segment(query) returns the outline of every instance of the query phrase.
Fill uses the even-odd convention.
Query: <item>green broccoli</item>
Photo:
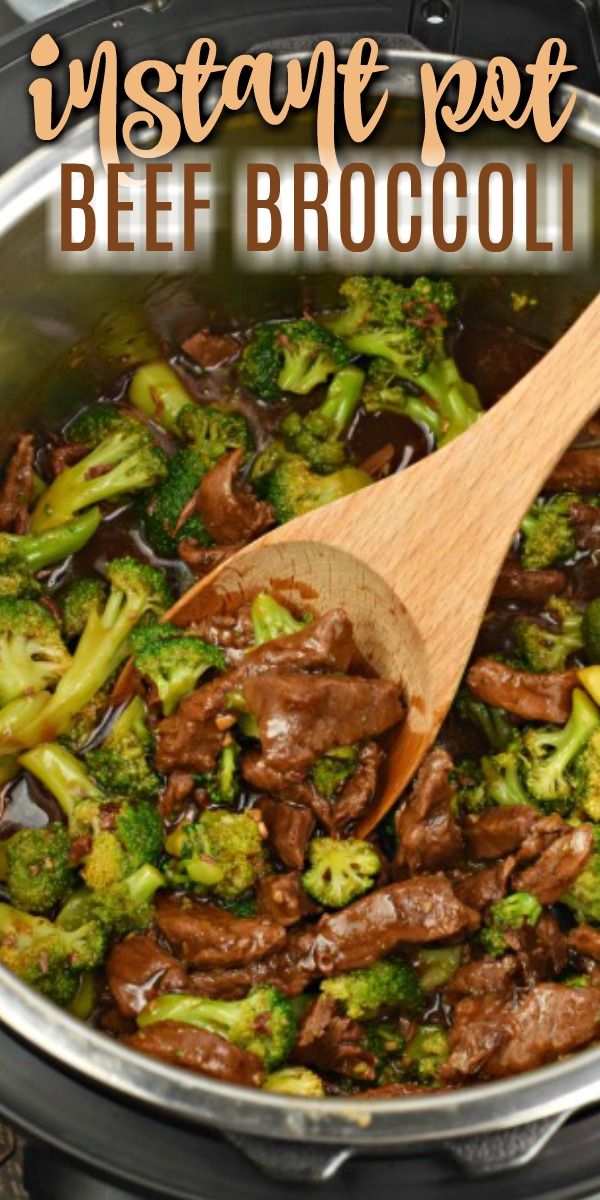
[[[586,656],[590,664],[600,664],[600,597],[596,597],[588,604],[583,614],[582,631],[583,642]]]
[[[559,808],[568,812],[572,798],[572,785],[569,775],[569,769],[594,732],[600,725],[600,712],[586,693],[579,689],[575,689],[572,698],[572,710],[567,724],[563,727],[549,725],[538,728],[529,727],[522,735],[523,757],[523,773],[527,789],[536,801],[553,809]]]
[[[356,745],[333,748],[315,761],[310,774],[310,778],[318,794],[325,799],[333,800],[356,771],[359,751]]]
[[[102,830],[95,832],[89,853],[85,857],[82,872],[86,885],[93,891],[102,890],[122,882],[145,865],[155,866],[162,854],[162,821],[156,808],[147,800],[140,800],[135,804],[123,803],[116,814],[114,830]]]
[[[323,1082],[317,1073],[303,1066],[288,1066],[283,1067],[268,1075],[263,1085],[263,1090],[280,1094],[303,1097],[310,1099],[324,1098],[326,1094]]]
[[[437,1026],[424,1024],[415,1033],[408,1044],[405,1054],[405,1065],[408,1076],[420,1083],[433,1086],[439,1077],[439,1072],[449,1053],[448,1036],[445,1030]]]
[[[117,431],[123,431],[127,432],[144,430],[144,426],[132,411],[120,407],[113,403],[101,403],[95,402],[89,407],[81,411],[68,426],[65,432],[69,443],[76,443],[93,448],[100,444],[107,436]]]
[[[251,606],[251,618],[254,636],[254,645],[258,647],[270,641],[284,636],[288,636],[301,631],[312,618],[308,615],[302,619],[298,619],[272,596],[262,591],[254,599]]]
[[[554,496],[547,501],[537,500],[521,523],[522,544],[521,551],[521,559],[525,569],[544,569],[556,563],[563,563],[571,558],[576,552],[575,530],[571,516],[571,507],[582,499],[575,493],[564,493]]]
[[[163,451],[156,446],[148,433],[140,423],[131,421],[111,432],[79,462],[61,472],[39,499],[33,511],[31,522],[32,533],[39,534],[68,522],[81,510],[154,486],[167,475],[167,459]]]
[[[342,1007],[348,1016],[359,1021],[375,1019],[385,1013],[400,1010],[410,1014],[420,1011],[423,1005],[423,997],[417,974],[410,964],[400,959],[388,958],[379,961],[365,968],[356,969],[325,980],[321,985],[321,991],[333,997]]]
[[[515,648],[519,662],[527,670],[535,672],[550,672],[564,670],[570,656],[583,648],[583,615],[568,601],[560,597],[552,597],[544,608],[552,622],[551,628],[531,618],[521,617],[516,620],[513,627]]]
[[[161,789],[161,780],[150,764],[155,742],[147,726],[145,705],[140,696],[135,696],[114,721],[102,743],[85,753],[85,763],[103,790],[116,796],[132,800],[153,799]]]
[[[285,392],[306,395],[349,362],[350,355],[344,343],[329,330],[312,320],[303,318],[289,321],[259,325],[252,332],[248,343],[242,353],[238,369],[240,382],[266,402],[278,402]]]
[[[302,876],[303,886],[310,896],[325,907],[338,908],[344,907],[369,890],[373,885],[381,867],[379,855],[369,842],[353,838],[338,841],[328,837],[312,838],[308,848],[309,868]]]
[[[241,414],[235,411],[223,409],[213,405],[200,405],[192,404],[182,409],[177,421],[177,429],[182,439],[187,442],[207,471],[229,452],[241,448],[246,456],[253,448],[253,438],[247,422]]]
[[[106,686],[93,696],[91,700],[79,711],[71,723],[68,729],[59,739],[72,753],[78,755],[85,751],[88,745],[96,735],[109,707],[109,690]]]
[[[241,787],[240,764],[241,751],[240,746],[233,741],[223,748],[218,757],[216,767],[211,771],[200,774],[195,777],[198,786],[206,791],[211,804],[231,808],[236,807],[241,795]]]
[[[476,698],[466,686],[462,686],[459,690],[455,703],[456,710],[460,718],[473,724],[481,733],[494,751],[499,751],[504,749],[512,739],[514,735],[514,727],[510,722],[504,709],[488,705]]]
[[[383,358],[374,358],[369,366],[363,399],[366,412],[396,411],[427,428],[438,446],[447,445],[477,421],[482,414],[476,389],[462,378],[454,359],[444,356],[436,366],[431,359],[426,371],[413,381],[406,374],[398,373],[397,366]],[[418,389],[426,390],[428,397],[419,394]]]
[[[161,484],[140,500],[139,511],[145,538],[154,552],[165,559],[178,558],[178,543],[184,538],[193,540],[201,546],[211,546],[212,542],[199,515],[195,512],[181,520],[184,510],[193,497],[206,472],[206,466],[193,449],[185,448],[178,450],[169,460],[166,478]]]
[[[0,851],[3,860],[1,873],[12,904],[19,909],[38,914],[47,912],[59,902],[73,886],[76,877],[70,866],[70,837],[61,823],[54,823],[42,828],[22,829],[0,843]]]
[[[178,435],[178,420],[182,411],[192,403],[192,397],[180,377],[167,361],[157,360],[139,366],[132,377],[128,391],[128,398],[133,407],[170,432]]]
[[[404,1080],[405,1072],[402,1056],[405,1049],[405,1036],[389,1021],[370,1021],[364,1026],[365,1034],[362,1043],[363,1049],[375,1056],[376,1062],[376,1079],[378,1083],[389,1083]]]
[[[258,880],[268,873],[268,865],[258,823],[247,813],[233,813],[220,808],[204,811],[196,823],[179,827],[167,842],[167,850],[176,856],[167,869],[169,879],[174,887],[185,887],[203,894],[208,892],[225,901],[238,899],[255,886]]]
[[[542,906],[534,895],[520,890],[492,904],[480,933],[480,940],[486,952],[494,958],[502,956],[508,948],[505,936],[505,930],[521,930],[524,926],[535,927],[542,912]]]
[[[462,946],[429,947],[423,947],[418,954],[417,972],[421,988],[426,993],[435,991],[445,986],[454,975],[460,966],[462,957]]]
[[[153,920],[152,901],[156,891],[165,885],[164,875],[152,864],[145,864],[123,880],[96,891],[83,887],[77,890],[66,902],[57,917],[56,925],[67,930],[76,928],[83,922],[93,920],[108,934],[123,936],[130,932],[146,930]]]
[[[446,328],[448,314],[456,307],[457,295],[451,283],[441,280],[435,281],[425,277],[417,277],[408,288],[384,277],[355,276],[344,279],[340,286],[340,293],[346,304],[346,308],[326,318],[326,325],[340,337],[347,338],[372,327],[386,327],[411,321],[418,327]]]
[[[571,784],[575,808],[596,822],[600,820],[600,729],[593,732],[581,752],[577,755],[571,771]]]
[[[62,561],[81,550],[95,533],[101,521],[101,511],[97,506],[89,509],[71,521],[38,534],[30,533],[22,535],[0,533],[0,597],[35,597],[41,590],[38,582],[34,577],[34,573]]]
[[[74,838],[90,835],[100,831],[100,815],[102,806],[106,799],[105,795],[85,770],[80,761],[64,746],[59,743],[40,743],[20,756],[20,764],[37,779],[56,799],[66,819],[70,835]]]
[[[208,670],[224,671],[226,663],[222,650],[198,637],[188,635],[176,626],[166,622],[143,625],[135,630],[131,638],[135,665],[141,675],[155,687],[165,715],[170,715],[177,707],[181,699],[195,689],[201,676]]]
[[[498,805],[532,804],[532,800],[521,778],[521,741],[512,728],[513,740],[504,750],[494,755],[484,756],[476,762],[462,763],[457,773],[458,779],[457,795],[460,807],[472,812]]]
[[[76,639],[82,633],[91,611],[101,609],[105,603],[108,589],[105,580],[98,576],[86,576],[72,582],[61,597],[62,620],[65,636],[69,639]]]
[[[373,480],[368,473],[359,468],[348,466],[325,476],[312,472],[302,458],[296,455],[285,455],[277,464],[272,472],[266,476],[261,489],[264,497],[273,507],[277,523],[282,524],[296,517],[339,499],[371,484]]]
[[[165,994],[150,1002],[139,1015],[138,1023],[141,1028],[166,1020],[188,1023],[211,1031],[224,1037],[237,1046],[258,1056],[267,1070],[273,1069],[288,1057],[294,1041],[296,1022],[290,1002],[276,988],[269,986],[252,988],[244,999],[237,1001],[227,1001],[208,999],[202,996],[179,994]]]
[[[0,709],[0,763],[9,762],[22,748],[22,728],[27,727],[41,716],[51,698],[51,693],[45,691],[29,696],[19,697]]]
[[[33,600],[0,597],[0,704],[4,705],[21,696],[28,696],[53,687],[65,673],[71,663],[71,658],[62,641],[59,629],[53,617],[45,607]]]
[[[146,615],[160,615],[169,605],[170,597],[164,575],[158,570],[129,557],[113,559],[106,568],[111,590],[104,608],[92,607],[68,669],[63,675],[55,691],[39,715],[29,722],[24,722],[19,730],[19,740],[22,747],[35,745],[41,741],[51,741],[67,732],[77,716],[103,687],[129,653],[129,639],[135,625]],[[0,753],[6,752],[0,721]]]
[[[355,366],[347,366],[338,371],[330,382],[325,399],[318,407],[307,413],[290,412],[280,424],[280,430],[286,449],[301,456],[315,472],[326,474],[346,465],[347,457],[343,437],[359,405],[365,373]]]
[[[76,993],[81,973],[100,964],[103,959],[105,948],[105,934],[97,922],[90,921],[70,931],[61,928],[43,917],[22,912],[6,904],[0,904],[0,962],[25,982],[61,1006],[69,1005]]]

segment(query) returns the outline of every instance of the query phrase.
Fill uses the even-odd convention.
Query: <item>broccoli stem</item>
[[[578,670],[578,678],[595,703],[600,706],[600,666],[595,665]]]
[[[330,436],[334,439],[338,439],[342,434],[349,424],[355,412],[360,400],[364,379],[364,372],[355,366],[349,366],[339,370],[334,376],[328,387],[326,397],[324,401],[317,410],[326,420],[330,425]]]
[[[299,632],[305,626],[306,622],[297,620],[288,609],[283,606],[272,596],[267,593],[261,592],[255,598],[251,607],[251,618],[253,627],[255,648],[272,640]]]
[[[240,1012],[240,1002],[215,1000],[188,994],[165,994],[150,1002],[138,1017],[138,1025],[142,1028],[157,1022],[168,1020],[186,1023],[207,1029],[226,1037],[236,1025]]]
[[[22,748],[21,731],[23,727],[38,719],[51,698],[51,693],[43,691],[31,696],[20,697],[10,702],[0,709],[0,742],[1,750],[0,761],[4,761]]]
[[[129,388],[128,397],[133,407],[170,432],[178,435],[178,418],[183,409],[193,403],[193,398],[174,369],[165,360],[157,360],[138,367],[133,376]]]
[[[16,550],[33,572],[57,563],[74,554],[84,547],[96,531],[101,520],[101,511],[97,506],[87,510],[75,519],[60,526],[54,527],[37,534],[33,533],[22,535],[5,535],[9,541],[14,542]]]
[[[151,901],[155,893],[164,883],[164,878],[161,872],[151,864],[144,864],[123,880],[123,886],[127,891],[132,901],[136,904],[146,904]]]
[[[66,748],[58,743],[41,744],[21,755],[19,760],[22,766],[39,780],[57,800],[68,821],[72,821],[77,804],[84,799],[103,799],[103,794],[78,761]]]

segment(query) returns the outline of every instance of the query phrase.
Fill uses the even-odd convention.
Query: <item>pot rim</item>
[[[260,1137],[368,1147],[411,1144],[418,1145],[512,1127],[579,1109],[600,1099],[600,1047],[584,1050],[551,1065],[504,1080],[436,1094],[371,1101],[352,1098],[311,1100],[259,1091],[220,1082],[167,1065],[129,1049],[61,1010],[0,966],[0,1022],[32,1048],[94,1084],[156,1110],[165,1110],[188,1123],[222,1127]],[[42,147],[9,169],[0,179],[0,236],[48,198],[56,183],[56,171],[61,160],[77,152],[79,158],[90,145],[95,119],[86,119],[54,145]],[[449,67],[458,56],[415,51],[385,49],[391,66],[384,83],[397,97],[414,95],[419,66],[427,60]],[[569,125],[570,135],[588,146],[600,147],[600,99],[583,90],[564,86],[564,95],[577,94],[577,103]]]

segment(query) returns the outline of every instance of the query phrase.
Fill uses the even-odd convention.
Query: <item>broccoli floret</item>
[[[365,373],[355,366],[347,366],[336,373],[329,385],[325,399],[319,407],[307,413],[290,412],[282,421],[280,429],[286,449],[303,457],[310,467],[318,473],[327,474],[345,465],[347,458],[343,437],[359,405]]]
[[[378,1083],[387,1082],[395,1082],[404,1078],[405,1074],[402,1057],[405,1046],[405,1039],[401,1031],[388,1021],[375,1021],[365,1024],[365,1034],[362,1044],[363,1048],[375,1056],[376,1062],[376,1078]]]
[[[29,533],[24,535],[0,534],[0,597],[36,597],[40,592],[40,586],[33,573],[57,563],[76,553],[85,546],[95,532],[101,520],[101,511],[97,506],[90,509],[66,524],[45,531],[39,534]]]
[[[186,506],[193,496],[206,473],[206,466],[194,451],[186,448],[178,450],[169,461],[166,479],[141,501],[139,510],[145,538],[156,554],[164,558],[177,558],[179,540],[191,538],[201,546],[211,546],[212,542],[199,515],[195,512],[182,521],[181,516]]]
[[[600,830],[594,829],[594,850],[588,859],[584,868],[571,885],[567,892],[560,897],[561,904],[565,904],[574,912],[576,919],[579,923],[590,923],[600,925]]]
[[[140,696],[136,696],[121,712],[111,727],[102,744],[88,751],[85,755],[86,764],[103,790],[119,797],[133,800],[152,799],[161,789],[160,778],[149,763],[154,749],[154,740],[147,726],[145,706]]]
[[[505,930],[520,930],[526,926],[535,927],[542,912],[542,906],[533,894],[520,890],[492,904],[484,925],[480,933],[480,940],[487,953],[494,957],[501,957],[507,949]]]
[[[150,681],[156,689],[165,715],[169,715],[175,710],[181,699],[196,687],[201,676],[208,670],[224,670],[226,663],[222,650],[198,637],[188,635],[172,624],[167,622],[144,625],[133,632],[132,639],[135,665],[142,676]]]
[[[68,1005],[75,995],[81,973],[100,964],[105,952],[105,934],[96,921],[90,921],[72,930],[64,930],[45,918],[21,912],[5,904],[0,904],[0,962],[27,983],[62,1007]]]
[[[86,576],[74,581],[67,589],[61,598],[62,620],[65,634],[68,639],[75,639],[81,634],[92,610],[102,608],[105,602],[108,590],[105,581],[98,576]]]
[[[66,437],[70,443],[77,443],[90,447],[95,447],[109,435],[118,430],[129,432],[133,429],[139,432],[141,427],[139,420],[133,413],[112,403],[95,403],[80,413],[66,428]]]
[[[68,899],[55,921],[61,927],[67,929],[77,928],[84,921],[95,921],[107,933],[123,936],[127,933],[146,930],[153,920],[152,900],[156,891],[165,885],[165,878],[158,869],[150,864],[145,864],[128,877],[103,889],[92,891],[87,888],[81,888]]]
[[[594,821],[600,821],[600,730],[594,730],[581,752],[576,756],[571,775],[571,782],[575,807]]]
[[[325,980],[321,985],[321,991],[333,997],[342,1007],[348,1016],[359,1021],[374,1019],[385,1013],[400,1010],[413,1014],[422,1009],[423,997],[417,974],[411,965],[401,959],[389,958],[379,961],[366,968],[356,969]]]
[[[575,554],[576,548],[575,532],[571,514],[571,507],[582,499],[575,493],[564,493],[553,497],[547,501],[536,501],[521,524],[522,541],[521,558],[523,565],[526,569],[543,569],[568,560]]]
[[[310,778],[318,794],[324,798],[330,800],[334,799],[355,772],[358,764],[358,747],[353,745],[330,749],[327,753],[316,760],[311,771]]]
[[[426,1085],[434,1084],[438,1079],[440,1070],[449,1053],[448,1036],[446,1032],[438,1026],[430,1025],[422,1025],[413,1036],[407,1046],[405,1056],[405,1063],[407,1072],[410,1078]]]
[[[583,616],[568,601],[559,597],[549,599],[545,610],[552,622],[551,629],[530,618],[522,617],[516,620],[513,627],[515,646],[519,661],[528,670],[535,672],[550,672],[564,670],[569,657],[583,647]]]
[[[0,850],[3,860],[2,875],[12,904],[31,913],[45,913],[61,901],[74,883],[75,875],[71,868],[69,856],[71,843],[67,832],[62,824],[55,823],[43,828],[22,829],[1,843]]]
[[[600,664],[600,597],[592,600],[587,606],[583,614],[582,631],[583,642],[586,656],[590,664]]]
[[[106,683],[128,654],[130,634],[140,619],[147,615],[160,615],[169,606],[170,595],[162,572],[132,558],[126,557],[113,560],[105,567],[111,589],[105,608],[93,607],[80,637],[70,665],[40,715],[19,730],[19,739],[22,746],[36,745],[39,741],[51,741],[67,732],[72,722]],[[5,751],[0,729],[0,753]]]
[[[61,472],[39,499],[32,515],[31,526],[33,533],[40,534],[70,521],[80,510],[142,490],[151,488],[167,476],[167,458],[163,451],[157,447],[141,424],[132,421],[108,434],[93,450],[77,463]]]
[[[370,327],[389,326],[411,321],[418,327],[443,329],[447,322],[447,316],[454,308],[457,302],[457,296],[453,285],[443,280],[436,281],[426,277],[417,277],[408,288],[384,277],[353,276],[345,279],[340,286],[340,293],[346,304],[346,309],[327,318],[326,325],[344,339]]]
[[[0,704],[4,705],[19,697],[34,694],[54,686],[64,674],[71,664],[71,658],[62,641],[59,629],[53,617],[45,607],[32,600],[0,598]]]
[[[180,377],[170,365],[164,360],[145,363],[136,370],[129,385],[128,398],[133,407],[170,432],[178,435],[178,420],[183,409],[192,403],[192,398]]]
[[[187,887],[203,895],[208,892],[225,901],[234,900],[248,892],[269,870],[258,823],[247,813],[233,813],[221,808],[204,811],[196,824],[179,827],[174,836],[168,840],[167,849],[178,856],[168,869],[169,878],[174,887]]]
[[[305,1097],[313,1099],[325,1097],[326,1093],[323,1081],[317,1073],[305,1067],[299,1066],[286,1066],[268,1075],[263,1085],[263,1090],[280,1094]]]
[[[593,733],[600,726],[600,712],[585,692],[576,688],[573,693],[571,714],[565,727],[547,725],[540,728],[528,728],[522,736],[523,756],[523,771],[527,789],[537,802],[568,811],[572,797],[572,786],[568,770]]]
[[[285,455],[265,480],[262,490],[265,498],[271,503],[278,524],[282,524],[294,518],[370,485],[373,481],[370,475],[359,468],[345,467],[326,476],[319,475],[311,471],[303,459],[295,455]]]
[[[445,986],[457,971],[462,959],[462,946],[432,947],[424,947],[419,951],[417,969],[418,977],[422,990],[426,993],[435,991]]]
[[[238,744],[232,741],[220,752],[215,769],[196,776],[196,781],[199,787],[203,788],[208,794],[211,804],[231,808],[235,807],[240,799],[241,791],[240,761],[241,750]]]
[[[237,1001],[226,1001],[207,999],[201,996],[181,994],[166,994],[153,1000],[143,1009],[138,1018],[139,1027],[144,1028],[154,1023],[167,1020],[189,1023],[219,1034],[241,1048],[258,1056],[269,1071],[287,1058],[292,1047],[296,1029],[296,1021],[290,1002],[276,988],[269,986],[252,988],[244,999]]]
[[[489,807],[499,805],[532,804],[532,799],[528,794],[521,777],[521,742],[512,729],[513,741],[506,749],[495,755],[484,756],[476,762],[468,762],[462,763],[456,773],[457,795],[460,808],[471,812],[476,812]]]
[[[259,325],[253,331],[240,359],[239,374],[241,383],[256,393],[261,399],[271,402],[280,400],[284,392],[306,395],[349,361],[350,355],[346,346],[335,334],[316,322],[308,319],[299,319],[290,321]]]
[[[119,808],[115,821],[115,831],[101,830],[95,833],[91,848],[84,861],[82,874],[86,884],[93,891],[101,890],[121,882],[146,864],[156,865],[162,853],[162,822],[157,810],[148,800],[141,800],[133,805],[126,802]]]
[[[74,754],[82,754],[95,735],[105,715],[109,702],[109,692],[106,687],[101,690],[81,709],[72,722],[67,732],[60,737],[60,742]]]
[[[242,415],[236,411],[222,409],[213,405],[200,405],[192,404],[182,409],[177,422],[178,431],[183,440],[188,443],[207,471],[231,450],[242,449],[246,455],[253,449],[253,440],[248,424]]]
[[[463,686],[459,691],[455,704],[456,710],[461,719],[471,722],[484,736],[493,750],[498,751],[503,750],[514,737],[514,726],[510,724],[507,713],[504,709],[488,705],[474,697],[467,687]]]
[[[261,592],[254,598],[251,608],[251,618],[254,636],[254,645],[257,647],[277,638],[300,632],[311,619],[310,615],[301,619],[295,618],[290,611],[269,594]]]
[[[303,886],[312,898],[326,907],[342,908],[371,888],[381,867],[379,856],[371,844],[363,840],[352,838],[338,841],[328,837],[312,838],[308,848],[309,868],[302,876]]]

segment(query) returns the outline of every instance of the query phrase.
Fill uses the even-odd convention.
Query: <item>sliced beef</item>
[[[506,939],[508,944],[517,954],[522,982],[529,984],[555,979],[563,970],[567,963],[568,951],[567,940],[555,916],[550,912],[544,911],[534,927],[526,926],[518,931],[507,931]]]
[[[357,768],[353,775],[346,783],[341,791],[331,804],[327,804],[328,812],[324,814],[322,821],[328,831],[334,834],[342,834],[350,824],[355,822],[365,814],[375,794],[379,774],[384,756],[382,749],[374,742],[368,742],[360,748]]]
[[[527,570],[509,559],[502,567],[494,587],[493,596],[496,600],[539,605],[545,603],[552,597],[563,592],[567,585],[567,575],[558,569]]]
[[[497,960],[487,957],[467,963],[458,968],[446,988],[446,995],[454,1001],[462,996],[496,995],[506,993],[512,986],[518,971],[518,962],[514,955],[508,954]]]
[[[573,524],[577,549],[592,552],[600,551],[600,509],[596,506],[577,503],[570,508],[570,513]]]
[[[187,1024],[174,1021],[161,1021],[122,1039],[124,1043],[133,1049],[149,1055],[169,1064],[185,1068],[220,1080],[251,1087],[259,1087],[264,1079],[264,1070],[260,1059],[255,1054],[242,1050],[217,1034]]]
[[[168,897],[161,900],[156,908],[156,919],[161,932],[189,965],[204,967],[242,965],[258,961],[284,945],[286,937],[285,928],[267,917],[240,917],[213,906],[175,897]]]
[[[239,352],[239,346],[235,339],[228,335],[217,335],[205,330],[200,330],[187,338],[181,345],[183,352],[204,368],[211,368],[219,365]]]
[[[510,877],[515,865],[515,858],[510,856],[487,868],[477,869],[466,873],[454,883],[454,891],[463,904],[479,912],[483,912],[491,904],[503,898],[507,893]]]
[[[318,670],[346,671],[356,655],[351,622],[341,610],[331,610],[297,633],[268,642],[246,656],[242,663],[199,688],[182,701],[176,713],[160,722],[157,731],[156,763],[159,769],[167,773],[177,768],[188,768],[194,772],[210,769],[222,744],[218,739],[215,718],[226,712],[227,696],[242,687],[247,679],[274,670]]]
[[[242,760],[241,767],[244,779],[256,792],[263,792],[280,797],[282,801],[286,801],[307,808],[314,808],[315,798],[315,790],[308,779],[297,782],[291,782],[286,771],[270,764],[259,750],[253,750],[245,754]]]
[[[464,850],[462,834],[452,812],[454,789],[449,777],[453,764],[449,755],[444,749],[437,747],[429,753],[417,775],[409,798],[396,815],[396,829],[398,844],[395,865],[399,874],[416,874],[423,871],[432,871],[454,864],[461,856]]]
[[[540,856],[552,843],[558,837],[567,832],[569,827],[559,814],[555,813],[537,819],[530,832],[525,837],[516,855],[517,863],[528,862]]]
[[[296,924],[306,916],[313,915],[320,910],[311,901],[302,885],[297,870],[287,873],[268,876],[259,883],[257,894],[257,908],[259,913],[282,926],[290,926]]]
[[[569,932],[567,940],[569,949],[584,957],[592,959],[596,962],[600,962],[600,930],[587,925],[580,925]]]
[[[206,547],[200,545],[191,538],[182,538],[178,544],[178,554],[181,559],[189,568],[197,578],[201,578],[225,562],[243,547],[243,543],[234,544],[226,546]]]
[[[568,450],[562,457],[545,485],[548,490],[590,492],[596,492],[600,490],[600,449],[588,448]]]
[[[300,781],[305,777],[317,757],[329,749],[379,735],[403,719],[405,712],[398,685],[390,681],[346,676],[307,676],[303,674],[274,672],[245,680],[244,693],[248,709],[258,720],[263,756],[268,764],[283,772],[290,781]]]
[[[165,992],[175,992],[185,990],[187,979],[186,972],[179,961],[161,948],[156,941],[145,935],[135,934],[116,944],[110,952],[106,966],[108,987],[119,1011],[123,1016],[135,1017],[155,995]]]
[[[577,673],[575,669],[554,673],[536,674],[516,669],[491,659],[479,659],[468,671],[467,684],[471,692],[481,701],[495,707],[501,707],[525,720],[565,724],[570,714],[572,692],[578,683]]]
[[[357,1022],[341,1014],[334,998],[322,995],[313,1001],[300,1023],[292,1056],[296,1062],[327,1073],[331,1072],[363,1080],[374,1080],[376,1060],[374,1055],[363,1047],[364,1031]]]
[[[196,493],[196,508],[210,537],[219,545],[245,544],[269,528],[274,522],[274,515],[270,504],[257,498],[248,484],[239,479],[238,475],[244,453],[242,449],[237,449],[222,457],[204,476]]]
[[[176,770],[168,778],[166,786],[160,798],[159,805],[159,810],[163,820],[170,821],[175,820],[184,810],[186,803],[193,795],[196,786],[196,782],[193,775],[187,772]]]
[[[9,461],[0,489],[0,531],[21,534],[25,533],[29,526],[29,508],[31,503],[34,462],[34,442],[32,434],[24,433],[18,439],[17,444]]]
[[[559,836],[545,849],[536,862],[520,871],[513,879],[513,888],[533,893],[544,906],[557,902],[583,869],[593,849],[593,828],[589,825],[581,825]]]
[[[308,809],[281,801],[276,801],[264,796],[258,806],[268,832],[268,845],[283,865],[293,870],[303,868],[308,843],[314,830],[315,822],[312,812]]]
[[[444,1082],[460,1083],[480,1072],[495,1050],[507,1036],[504,1024],[506,1000],[502,994],[487,993],[481,996],[467,996],[459,1001],[454,1010],[449,1036],[449,1056],[440,1071],[440,1077]]]
[[[527,805],[495,806],[478,816],[467,817],[463,825],[463,831],[470,856],[477,860],[498,859],[517,850],[538,819],[538,811]]]

